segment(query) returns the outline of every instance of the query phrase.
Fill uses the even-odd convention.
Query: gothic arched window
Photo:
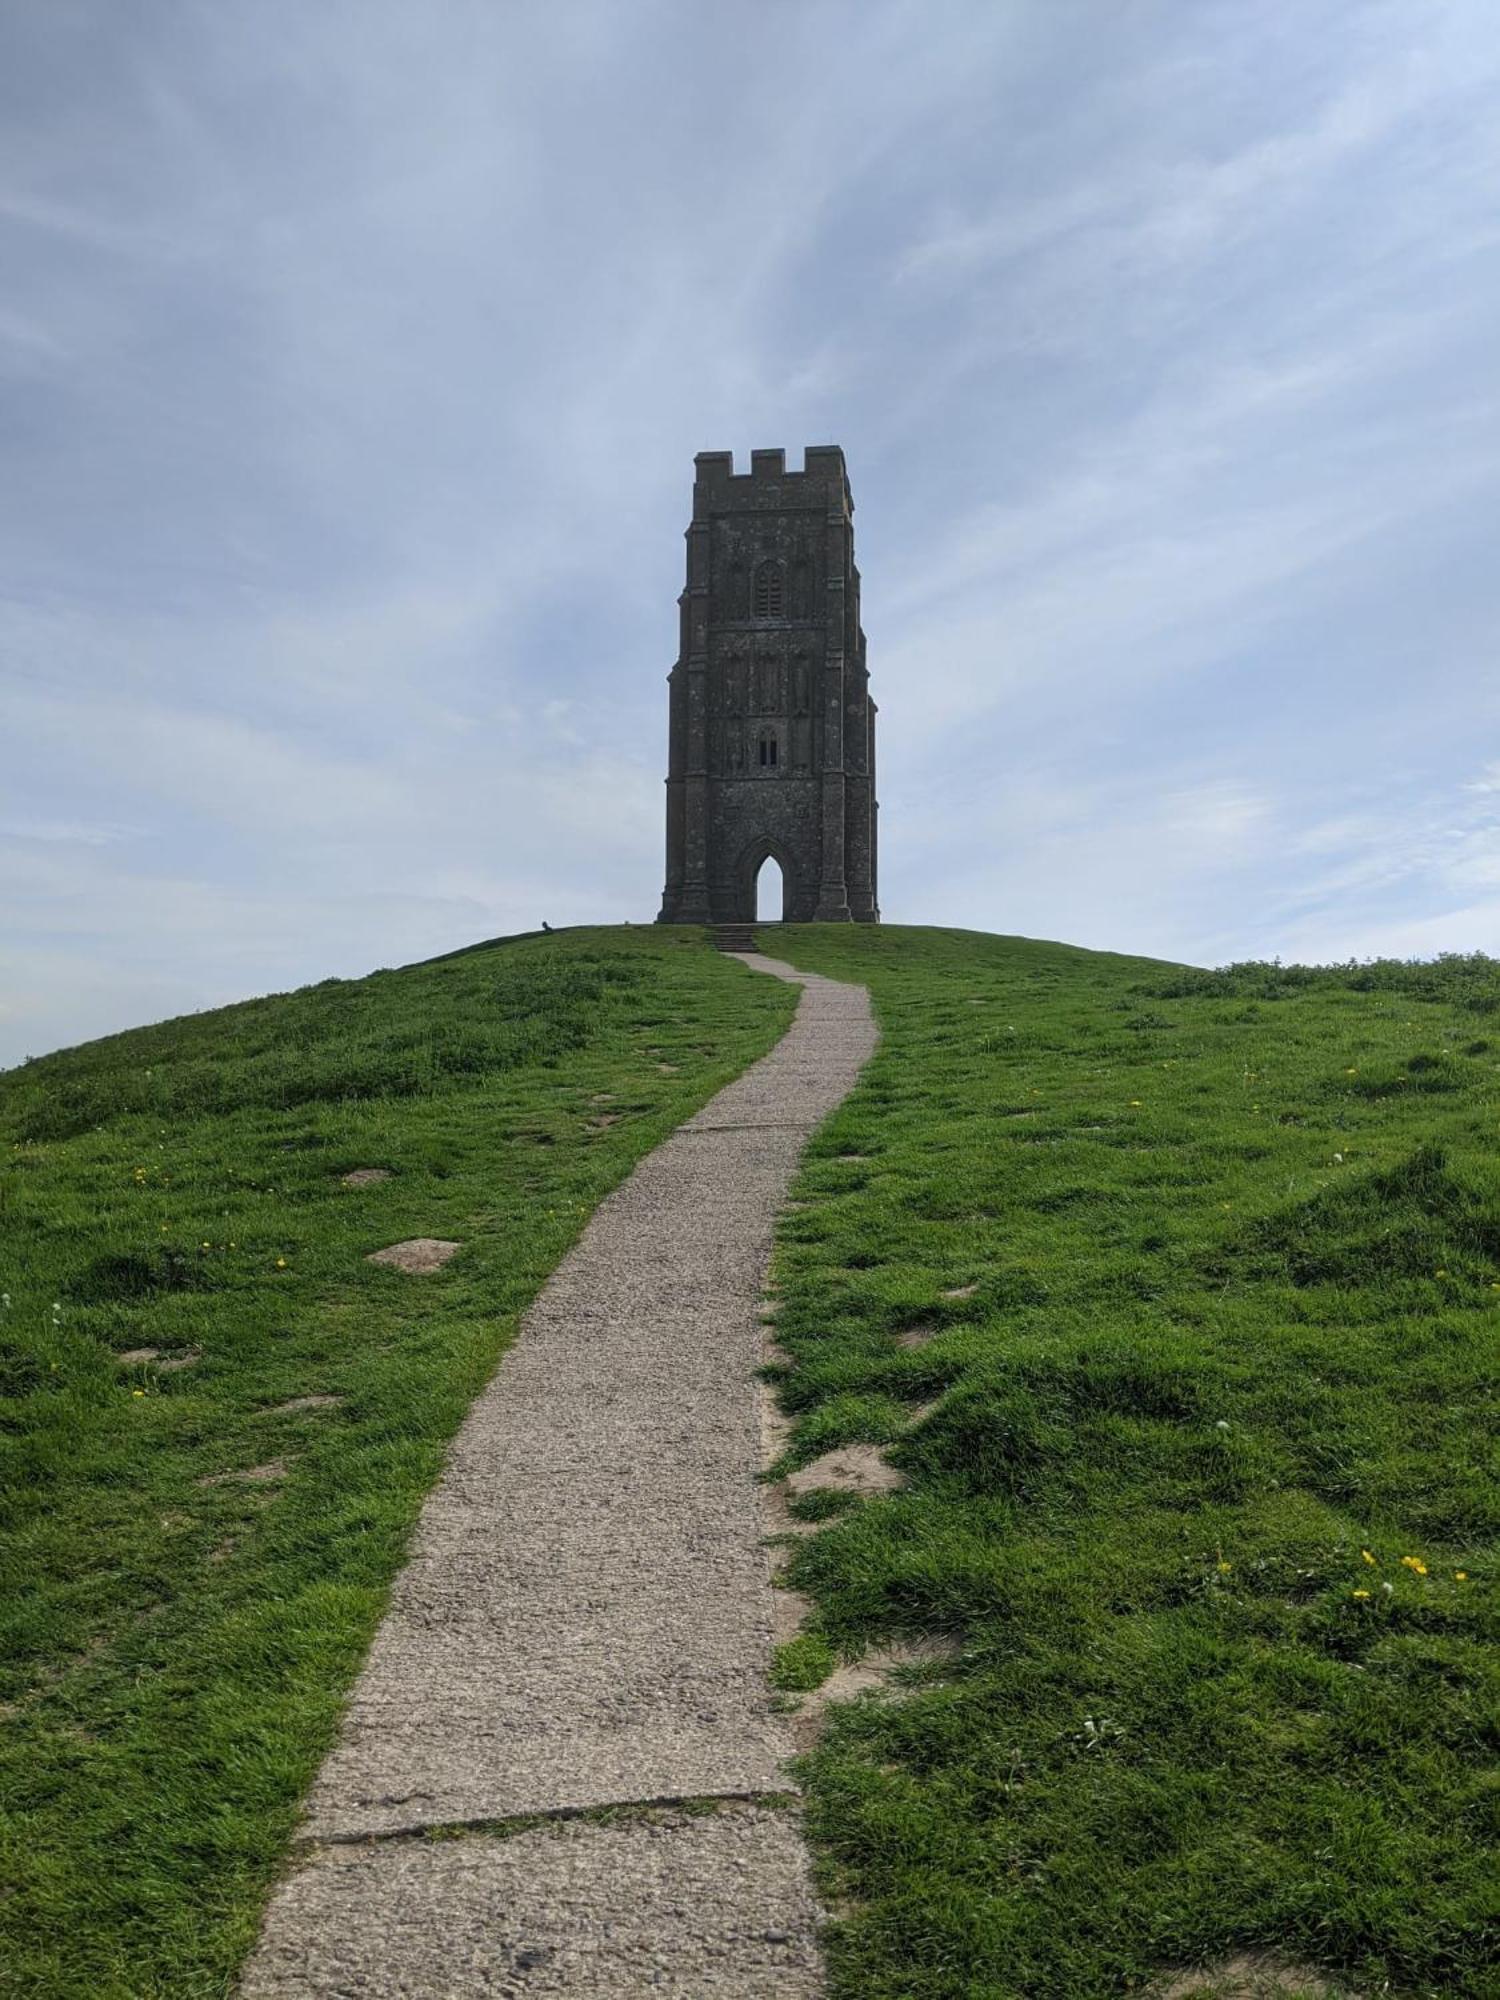
[[[772,769],[778,766],[778,740],[777,733],[773,728],[760,731],[759,744],[759,763],[762,768]]]
[[[784,571],[779,563],[773,560],[766,560],[756,568],[754,583],[753,614],[756,618],[778,618],[784,615],[785,593]]]

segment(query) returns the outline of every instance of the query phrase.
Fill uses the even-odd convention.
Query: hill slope
[[[804,928],[761,937],[780,956],[871,986],[886,1039],[864,1082],[814,1144],[778,1239],[783,1396],[796,1420],[788,1465],[852,1440],[883,1447],[907,1486],[870,1500],[816,1490],[795,1507],[819,1526],[790,1559],[815,1608],[798,1674],[897,1636],[950,1640],[955,1656],[915,1672],[906,1700],[845,1709],[808,1768],[813,1829],[844,1919],[832,1947],[841,1996],[1093,1996],[1152,1989],[1168,1969],[1266,1951],[1376,1992],[1493,1996],[1480,1923],[1493,1902],[1495,1522],[1494,1360],[1500,1317],[1500,967],[1482,960],[1305,975],[1257,967],[1214,973],[958,931]],[[582,1217],[647,1148],[778,1036],[795,996],[670,932],[576,931],[120,1035],[0,1077],[0,1435],[5,1443],[3,1833],[0,1988],[33,1995],[219,1995],[238,1959],[448,1436]],[[425,1280],[367,1265],[369,1250],[418,1234],[462,1240],[463,1254]],[[371,1166],[394,1178],[353,1188],[341,1176]]]
[[[0,1538],[0,1807],[0,1991],[36,1996],[219,1995],[238,1962],[445,1445],[530,1300],[597,1202],[649,1148],[779,1037],[796,994],[716,956],[700,936],[647,930],[576,931],[205,1014],[70,1050],[0,1076],[0,1437],[5,1515]],[[465,1249],[439,1276],[413,1277],[366,1263],[367,1252],[418,1235],[459,1240]],[[343,1174],[371,1167],[391,1172],[384,1182],[347,1187]]]
[[[797,1420],[789,1466],[856,1439],[886,1446],[908,1488],[863,1500],[824,1489],[794,1507],[825,1526],[795,1550],[790,1574],[817,1607],[801,1661],[906,1636],[950,1638],[957,1658],[916,1671],[907,1701],[846,1708],[810,1766],[812,1824],[846,1920],[834,1947],[837,1992],[849,1996],[1100,1996],[1153,1985],[1169,1969],[1267,1953],[1346,1976],[1361,1993],[1492,1996],[1497,1722],[1495,1364],[1500,1316],[1500,1170],[1496,1157],[1500,966],[1478,959],[1311,974],[1252,967],[1212,974],[970,933],[788,931],[773,948],[804,967],[870,983],[885,1041],[864,1082],[816,1140],[780,1235],[778,1338],[791,1357],[782,1392]]]

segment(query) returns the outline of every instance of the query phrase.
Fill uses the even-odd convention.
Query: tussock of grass
[[[849,1658],[892,1638],[949,1633],[963,1649],[946,1675],[899,1701],[847,1706],[808,1765],[812,1824],[843,1920],[832,1944],[836,1992],[859,1999],[1116,1995],[1180,1969],[1267,1951],[1373,1994],[1494,1996],[1496,1665],[1495,1357],[1500,1327],[1499,1058],[1474,1025],[1500,1001],[1500,966],[1477,956],[1422,966],[1184,970],[1017,940],[888,929],[787,931],[776,949],[797,964],[870,984],[885,1038],[867,1079],[816,1141],[779,1236],[777,1340],[797,1364],[782,1380],[795,1464],[836,1438],[887,1438],[905,1401],[942,1400],[886,1447],[907,1489],[845,1504],[790,1553],[790,1582],[813,1597],[818,1637]]]
[[[572,932],[198,1016],[61,1053],[0,1077],[0,1880],[0,1991],[93,2000],[222,1995],[242,1953],[445,1446],[529,1302],[599,1200],[650,1147],[778,1038],[796,995],[708,951],[700,933]],[[367,1252],[421,1234],[460,1240],[463,1252],[439,1274],[416,1278],[365,1263]],[[347,1188],[343,1174],[377,1165],[390,1180]],[[600,1128],[594,1099],[607,1093],[619,1121]],[[152,1349],[162,1363],[116,1358]]]

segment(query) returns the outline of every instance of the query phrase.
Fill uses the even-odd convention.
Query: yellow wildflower
[[[1377,1560],[1371,1551],[1362,1547],[1361,1555],[1364,1562],[1368,1565],[1373,1566],[1377,1566]]]
[[[1131,1108],[1141,1108],[1142,1101],[1138,1099],[1132,1099],[1129,1102]]]
[[[1419,1558],[1414,1556],[1402,1556],[1401,1561],[1402,1565],[1412,1570],[1415,1574],[1424,1576],[1428,1573],[1426,1564]]]
[[[141,1389],[136,1389],[132,1391],[133,1397],[138,1398],[144,1397],[145,1392]]]
[[[1369,1590],[1361,1588],[1356,1588],[1351,1593],[1351,1597],[1356,1600],[1368,1600],[1371,1595]]]
[[[1456,1570],[1454,1573],[1455,1579],[1461,1581],[1468,1581],[1468,1573],[1463,1570]]]
[[[275,1268],[280,1269],[286,1269],[286,1259],[283,1257],[278,1257]]]

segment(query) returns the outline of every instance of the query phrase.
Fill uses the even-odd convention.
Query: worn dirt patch
[[[976,1281],[969,1284],[944,1290],[941,1295],[947,1299],[964,1299],[972,1296],[977,1292],[978,1286]]]
[[[116,1364],[123,1366],[135,1366],[157,1361],[162,1350],[154,1347],[141,1347],[120,1352],[115,1355]]]
[[[391,1171],[383,1168],[373,1167],[353,1170],[344,1174],[341,1178],[342,1185],[354,1187],[362,1187],[376,1184],[390,1180],[393,1176]]]
[[[404,1241],[368,1255],[366,1260],[378,1265],[396,1268],[410,1274],[429,1274],[438,1270],[452,1258],[462,1246],[458,1242],[442,1239],[418,1238]]]
[[[586,1121],[589,1128],[595,1130],[603,1130],[612,1126],[620,1121],[621,1114],[615,1113],[600,1113]]]
[[[345,1399],[339,1395],[328,1393],[315,1393],[292,1398],[277,1405],[264,1407],[256,1414],[265,1415],[279,1415],[339,1407]]]
[[[1351,1989],[1337,1985],[1313,1969],[1280,1962],[1264,1954],[1244,1954],[1216,1965],[1167,1976],[1169,1982],[1148,1988],[1148,2000],[1357,2000]]]
[[[904,1475],[886,1461],[880,1447],[865,1442],[836,1448],[788,1476],[785,1485],[794,1497],[818,1488],[826,1488],[862,1495],[871,1495],[896,1490],[905,1484]]]
[[[284,1459],[276,1459],[253,1467],[204,1476],[197,1481],[199,1487],[212,1487],[228,1483],[266,1484],[281,1480],[287,1475],[288,1465]]]
[[[962,1649],[952,1638],[932,1637],[896,1642],[870,1649],[856,1662],[840,1664],[820,1687],[806,1695],[793,1720],[794,1738],[799,1755],[814,1748],[826,1724],[830,1705],[835,1701],[848,1700],[870,1692],[895,1693],[889,1678],[896,1669],[950,1663]]]
[[[195,1366],[201,1358],[202,1350],[198,1348],[192,1348],[177,1354],[161,1357],[156,1364],[159,1372],[170,1373]]]
[[[896,1334],[895,1342],[898,1347],[910,1350],[922,1348],[938,1337],[939,1329],[928,1326],[918,1326],[906,1329]]]

